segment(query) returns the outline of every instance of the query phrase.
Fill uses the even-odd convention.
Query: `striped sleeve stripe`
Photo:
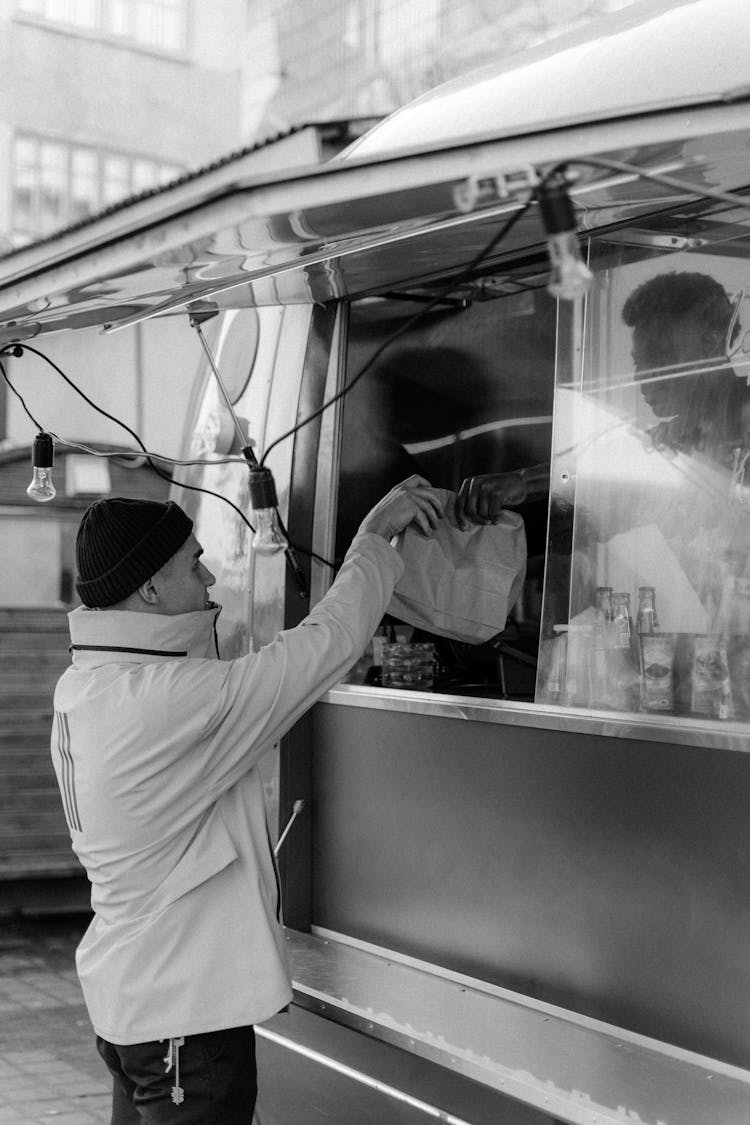
[[[61,762],[61,791],[66,818],[71,831],[82,831],[75,789],[75,774],[74,763],[70,749],[70,735],[67,714],[63,712],[55,712],[58,728],[58,750]]]

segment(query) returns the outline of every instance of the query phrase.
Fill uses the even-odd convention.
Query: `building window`
[[[180,174],[182,170],[178,165],[115,153],[103,153],[93,148],[68,144],[28,135],[21,135],[14,138],[12,174],[12,230],[14,241],[19,244],[44,236],[67,225],[80,221],[132,194],[159,187]]]
[[[183,52],[187,49],[188,13],[188,0],[19,0],[19,7],[23,13],[59,24],[63,24],[128,40],[146,46],[173,52]]]

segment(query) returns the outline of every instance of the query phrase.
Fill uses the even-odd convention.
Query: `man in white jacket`
[[[191,521],[177,504],[115,498],[97,501],[84,513],[77,539],[78,591],[84,604],[70,614],[72,663],[55,688],[52,754],[73,846],[91,881],[94,917],[76,952],[77,968],[100,1052],[113,1076],[112,1124],[250,1125],[256,1096],[254,1024],[272,1016],[291,1000],[275,862],[270,844],[258,760],[360,656],[385,611],[404,564],[388,541],[412,522],[428,536],[444,513],[438,496],[425,479],[414,476],[392,490],[365,518],[331,589],[299,626],[284,632],[258,652],[227,662],[216,659],[215,624],[220,608],[207,599],[214,577],[201,561]]]

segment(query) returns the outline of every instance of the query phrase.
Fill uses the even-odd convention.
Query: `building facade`
[[[0,0],[0,162],[7,172],[0,187],[0,245],[6,251],[77,221],[128,196],[158,187],[183,172],[206,163],[242,144],[241,80],[241,40],[235,29],[244,27],[245,7],[241,0],[214,0],[208,5],[189,0]]]

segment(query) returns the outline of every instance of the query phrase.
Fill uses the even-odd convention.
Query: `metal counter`
[[[750,752],[750,729],[747,724],[730,721],[704,720],[664,715],[599,711],[547,706],[499,699],[486,700],[481,698],[380,688],[349,684],[339,684],[325,695],[321,701],[332,704],[409,713],[437,715],[460,720],[531,727],[548,730],[557,730],[611,738],[627,738],[692,747],[712,748],[742,752]]]

